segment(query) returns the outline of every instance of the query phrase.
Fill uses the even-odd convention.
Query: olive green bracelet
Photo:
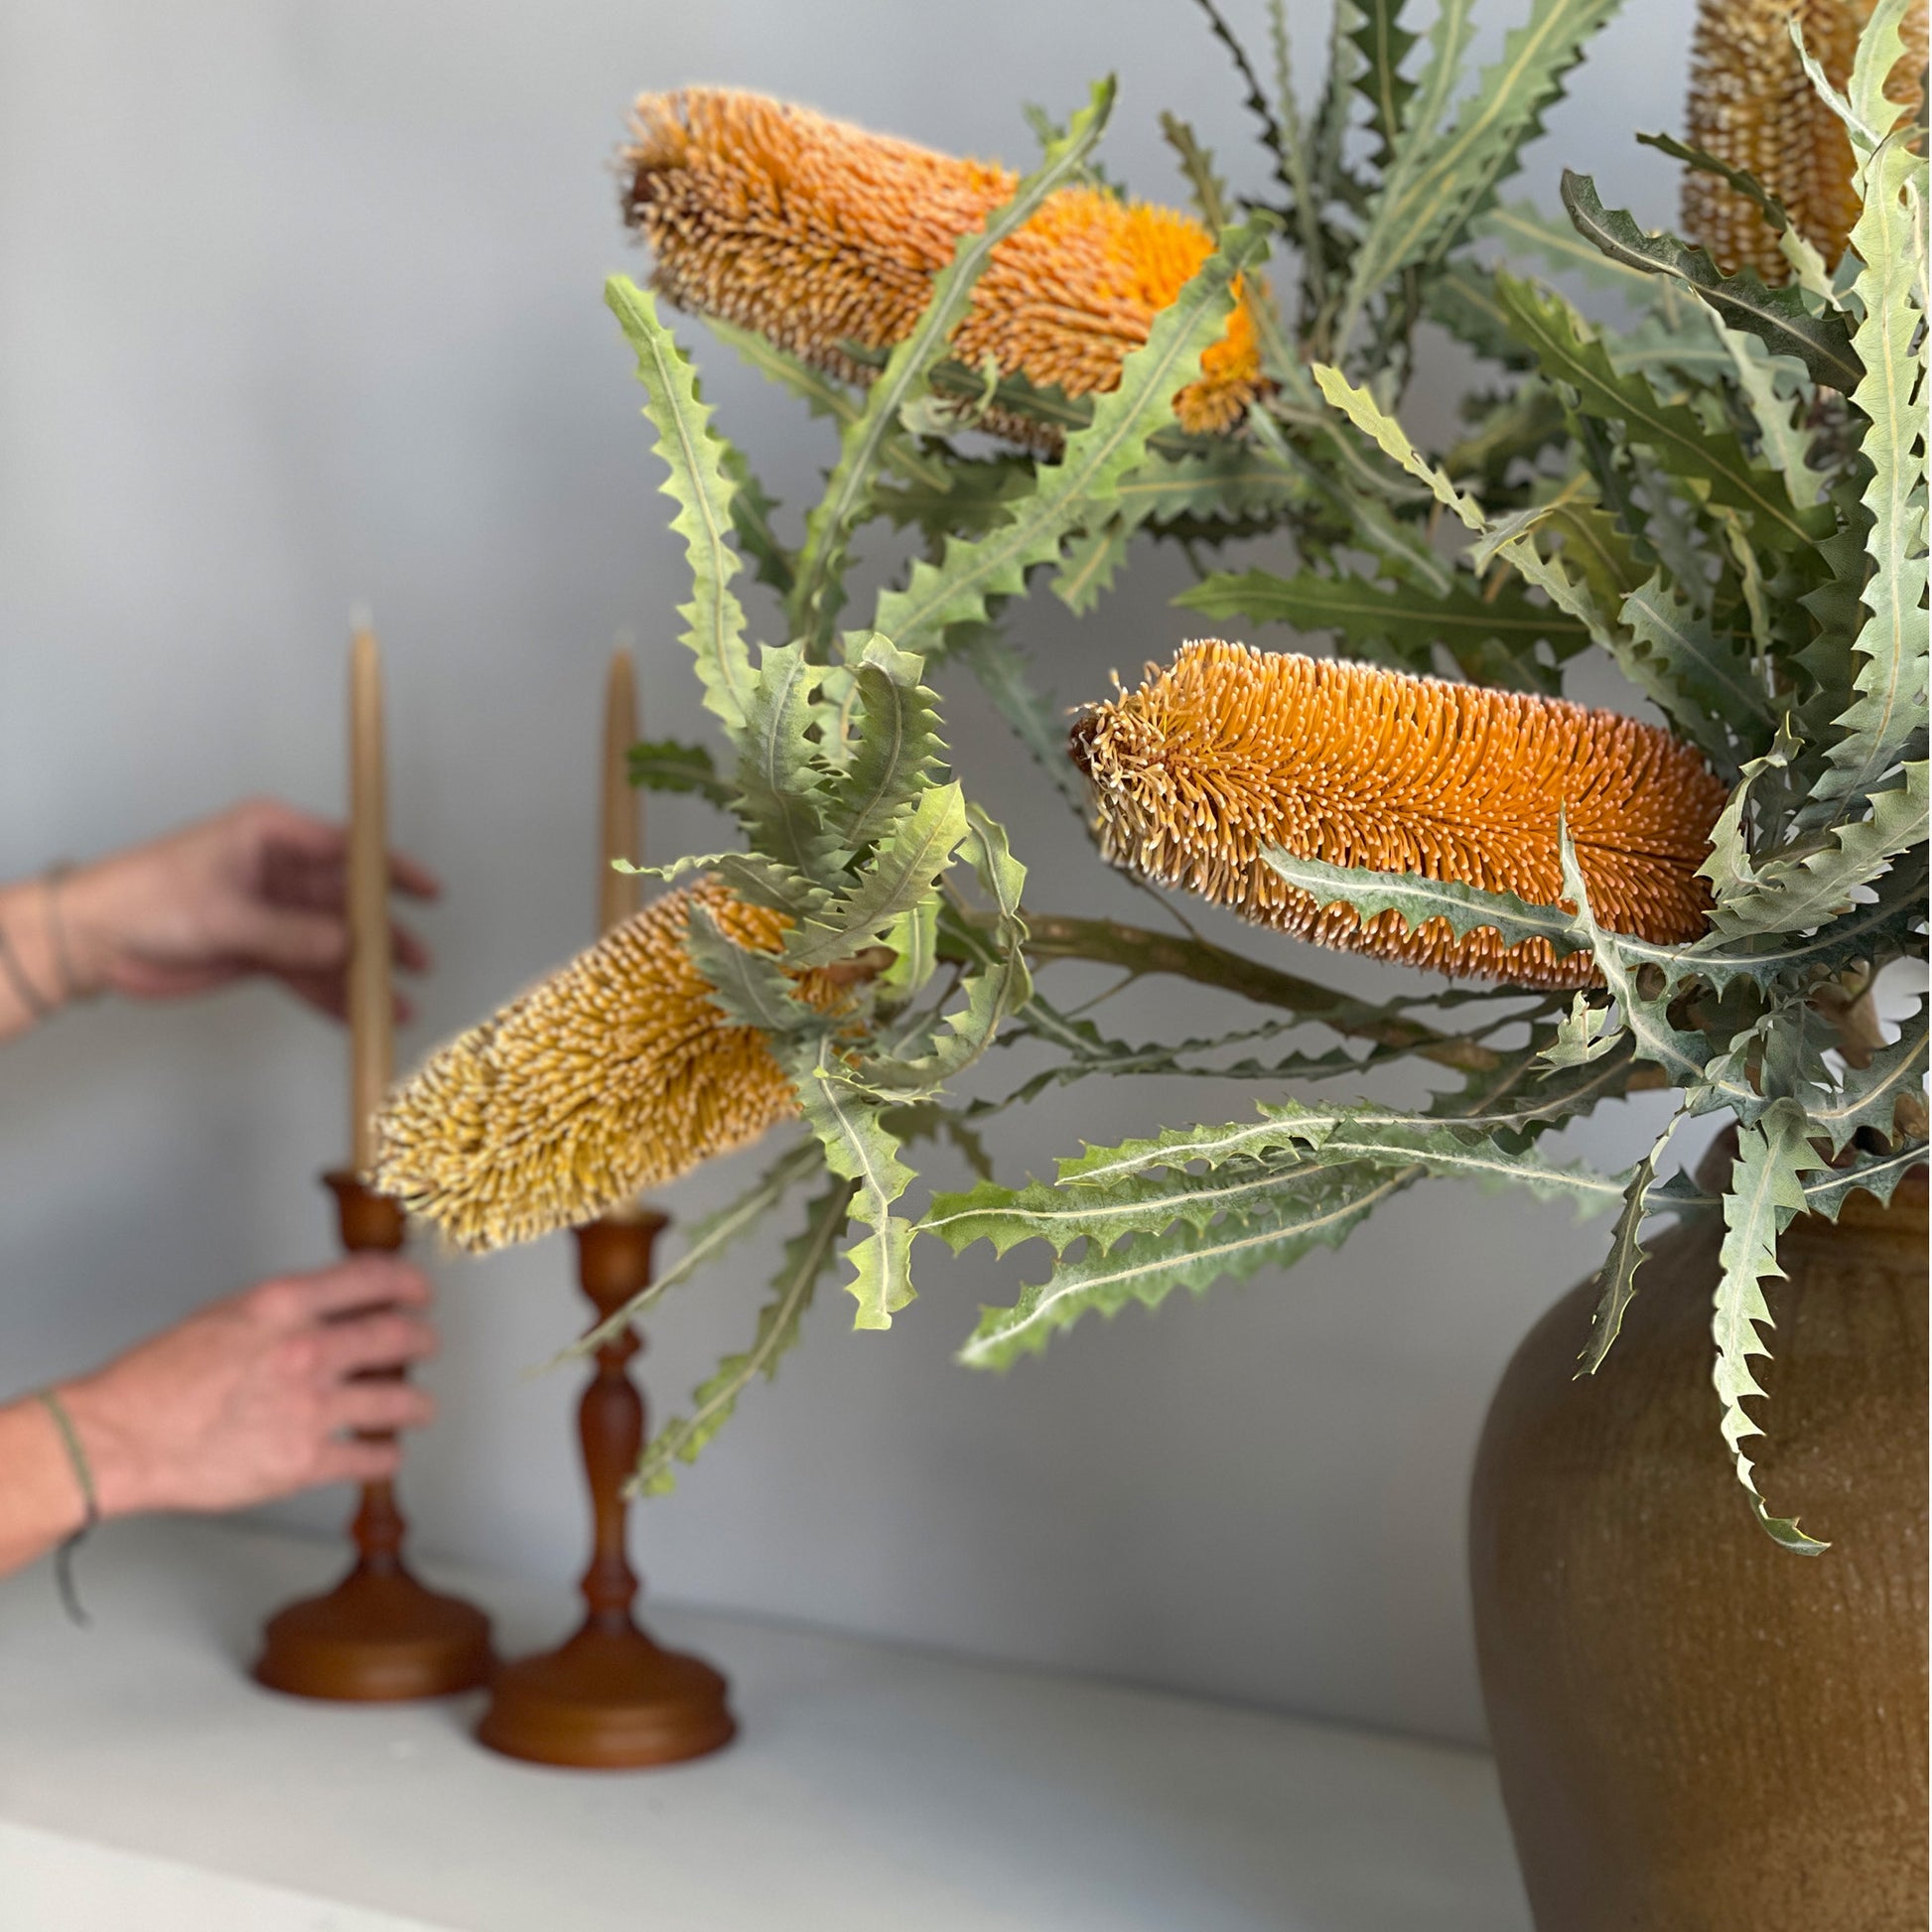
[[[64,1401],[52,1387],[34,1392],[52,1418],[61,1437],[83,1499],[84,1511],[81,1525],[61,1543],[56,1553],[56,1577],[66,1612],[71,1621],[84,1628],[89,1623],[73,1581],[71,1562],[73,1552],[100,1520],[91,1468],[81,1440]]]

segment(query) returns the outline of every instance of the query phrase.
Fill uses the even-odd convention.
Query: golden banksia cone
[[[1836,266],[1859,212],[1854,156],[1844,125],[1808,79],[1789,28],[1795,17],[1809,50],[1841,92],[1851,72],[1860,36],[1873,10],[1874,0],[1701,0],[1693,44],[1687,138],[1731,167],[1749,173],[1784,206],[1798,231]],[[1751,203],[1714,174],[1687,170],[1683,191],[1683,221],[1688,236],[1708,249],[1726,273],[1748,264],[1770,283],[1783,283],[1791,273],[1772,231]],[[1887,82],[1887,96],[1906,111],[1919,99],[1927,59],[1927,12],[1922,3],[1909,10],[1904,25],[1904,50]]]
[[[997,165],[953,158],[751,92],[696,88],[639,97],[622,162],[624,214],[655,252],[654,285],[678,306],[750,329],[844,380],[863,381],[873,372],[843,351],[845,341],[884,350],[909,333],[958,240],[1011,197],[1019,178]],[[1078,396],[1116,386],[1123,356],[1146,342],[1154,316],[1172,301],[1213,248],[1207,230],[1187,215],[1082,187],[1054,192],[1032,218],[995,249],[952,345],[956,358],[978,369],[990,354],[1002,371]],[[1262,385],[1255,332],[1244,295],[1222,339],[1204,353],[1201,377],[1177,396],[1176,417],[1188,431],[1217,432],[1235,427]],[[1021,442],[1050,443],[1053,434],[1002,412],[986,425]]]
[[[712,879],[664,895],[502,1011],[446,1046],[394,1092],[379,1119],[375,1186],[438,1224],[455,1244],[478,1253],[588,1221],[716,1155],[744,1146],[797,1110],[793,1090],[760,1032],[726,1019],[684,945],[690,910],[701,905],[727,937],[752,950],[776,951],[786,922],[780,913],[747,903]],[[829,976],[806,975],[806,997],[827,1006],[841,996]]]
[[[1168,670],[1150,665],[1142,688],[1087,710],[1072,729],[1071,755],[1090,778],[1103,848],[1111,861],[1161,883],[1180,886],[1294,936],[1459,975],[1568,987],[1591,983],[1595,970],[1587,952],[1560,956],[1541,938],[1506,948],[1492,929],[1453,938],[1442,919],[1408,930],[1394,912],[1367,920],[1290,887],[1260,856],[1269,845],[1323,862],[1449,880],[1550,905],[1560,899],[1559,813],[1569,828],[1599,924],[1665,944],[1691,940],[1706,930],[1707,890],[1697,874],[1726,792],[1694,752],[1659,728],[1566,702],[1206,639],[1183,645]]]

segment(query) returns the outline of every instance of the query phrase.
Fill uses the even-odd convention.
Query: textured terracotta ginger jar
[[[1760,1365],[1758,1475],[1772,1507],[1833,1546],[1813,1559],[1780,1550],[1756,1526],[1719,1435],[1710,1325],[1722,1228],[1713,1216],[1655,1243],[1619,1338],[1595,1378],[1573,1380],[1595,1290],[1587,1284],[1563,1298],[1529,1334],[1505,1371],[1481,1440],[1472,1491],[1470,1566],[1482,1686],[1507,1808],[1538,1932],[1900,1932],[1927,1926],[1927,1195],[1924,1168],[1908,1175],[1889,1208],[1855,1193],[1837,1225],[1801,1218],[1779,1248],[1788,1281],[1767,1283],[1773,1359]],[[1707,1186],[1726,1176],[1735,1139],[1725,1135],[1703,1171]]]

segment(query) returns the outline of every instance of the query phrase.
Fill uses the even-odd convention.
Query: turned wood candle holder
[[[475,1605],[427,1588],[410,1574],[401,1555],[407,1525],[396,1504],[391,1480],[363,1484],[349,1532],[356,1554],[355,1564],[334,1590],[284,1607],[265,1625],[263,1650],[252,1672],[257,1681],[283,1693],[323,1700],[361,1702],[405,1701],[443,1696],[475,1688],[485,1681],[492,1667],[487,1619]],[[337,1200],[343,1249],[349,1253],[398,1250],[404,1241],[404,1216],[399,1203],[371,1192],[350,1173],[324,1175]],[[386,1379],[400,1379],[402,1370],[382,1372]]]
[[[736,1734],[724,1676],[700,1659],[658,1647],[631,1616],[640,1584],[626,1557],[624,1480],[636,1464],[645,1437],[645,1406],[626,1366],[643,1344],[627,1325],[598,1347],[595,1374],[579,1405],[579,1427],[592,1504],[593,1554],[580,1586],[588,1610],[580,1629],[556,1650],[500,1666],[478,1734],[483,1744],[506,1755],[557,1765],[598,1769],[635,1768],[695,1757],[719,1749]],[[608,1217],[578,1230],[579,1279],[602,1323],[650,1282],[654,1236],[667,1224],[664,1215],[642,1209],[632,1218]]]

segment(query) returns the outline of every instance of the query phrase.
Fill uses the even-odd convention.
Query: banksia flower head
[[[874,372],[843,351],[845,341],[885,350],[909,333],[958,240],[1010,198],[1019,178],[997,165],[956,159],[751,92],[695,88],[639,97],[622,163],[624,218],[648,240],[656,259],[654,285],[680,307],[749,328],[842,379],[862,382]],[[1028,222],[995,249],[952,345],[955,356],[977,369],[992,355],[1001,370],[1076,396],[1115,387],[1124,355],[1146,342],[1154,316],[1172,301],[1213,248],[1206,229],[1186,215],[1081,187],[1055,191]],[[1230,430],[1263,385],[1252,317],[1243,296],[1222,339],[1204,353],[1201,376],[1176,398],[1177,419],[1191,432]],[[1057,434],[1001,411],[985,425],[1020,442],[1050,444]]]
[[[1836,266],[1860,210],[1854,156],[1844,125],[1813,87],[1791,38],[1790,23],[1797,19],[1807,47],[1842,92],[1875,0],[1701,0],[1693,44],[1687,138],[1731,167],[1748,173],[1782,204],[1796,228]],[[1683,221],[1688,236],[1708,249],[1726,273],[1749,264],[1769,283],[1785,282],[1791,273],[1773,233],[1751,203],[1716,175],[1688,170],[1683,187]],[[1927,59],[1927,15],[1922,3],[1907,13],[1903,53],[1887,82],[1887,96],[1907,110],[1919,99]]]
[[[743,1146],[797,1110],[793,1090],[760,1032],[729,1021],[684,945],[691,908],[702,905],[726,937],[753,950],[776,951],[786,922],[782,914],[744,902],[714,880],[667,893],[499,1013],[443,1048],[393,1093],[379,1119],[375,1186],[433,1221],[460,1247],[481,1252],[583,1223],[716,1155]],[[806,975],[805,996],[827,1006],[841,995],[826,975]]]
[[[1392,911],[1362,922],[1349,906],[1326,906],[1287,884],[1260,856],[1269,845],[1327,863],[1449,880],[1550,905],[1561,898],[1559,818],[1568,826],[1599,924],[1666,944],[1691,940],[1706,930],[1706,887],[1696,875],[1726,792],[1694,752],[1659,728],[1573,703],[1210,640],[1184,644],[1168,670],[1151,665],[1142,687],[1084,712],[1071,731],[1071,755],[1090,779],[1103,849],[1112,862],[1164,884],[1180,886],[1294,936],[1459,975],[1568,987],[1590,984],[1595,972],[1587,952],[1560,956],[1540,937],[1507,948],[1492,929],[1453,938],[1442,919],[1408,929]]]

